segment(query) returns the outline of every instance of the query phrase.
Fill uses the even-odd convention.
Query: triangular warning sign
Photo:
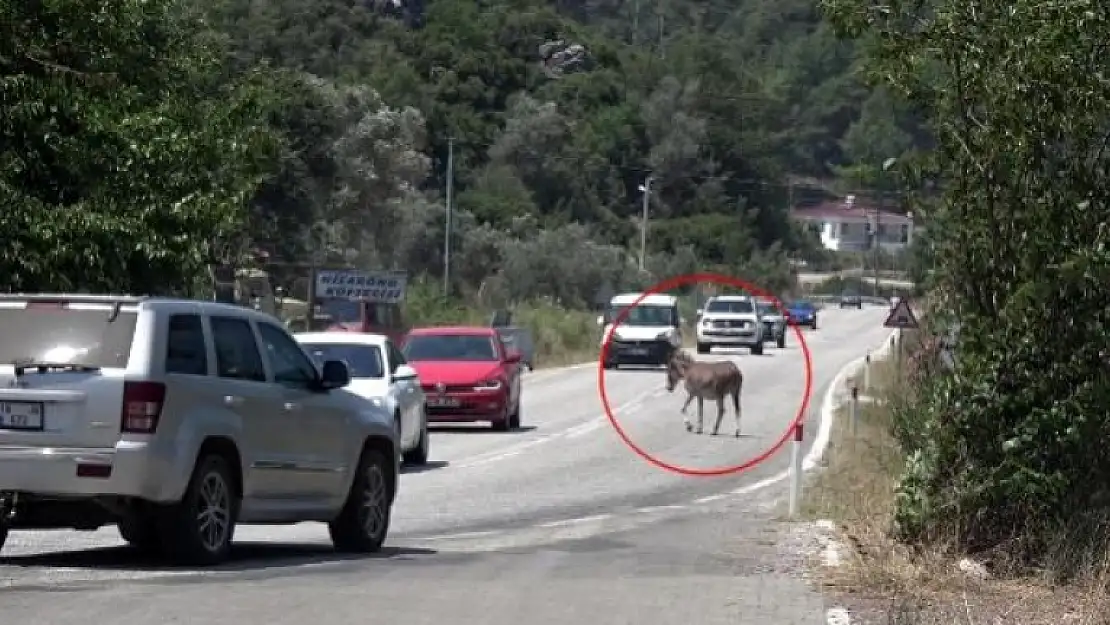
[[[918,328],[918,323],[906,299],[900,299],[884,323],[884,327],[902,329],[914,329]]]

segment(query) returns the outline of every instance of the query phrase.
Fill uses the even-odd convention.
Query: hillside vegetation
[[[308,264],[404,269],[417,279],[443,279],[448,188],[451,196],[451,297],[472,307],[518,305],[539,299],[567,309],[589,307],[601,290],[641,287],[665,276],[700,269],[732,272],[781,293],[794,286],[788,258],[820,258],[815,238],[789,221],[787,208],[832,184],[872,184],[879,162],[925,144],[923,134],[884,91],[868,88],[857,77],[856,44],[838,40],[809,0],[618,2],[614,0],[404,0],[222,0],[95,3],[77,0],[36,3],[0,0],[0,225],[11,238],[0,251],[0,269],[10,290],[71,289],[204,294],[210,263],[243,261],[265,251],[276,279],[293,293]],[[644,271],[638,269],[641,190],[650,175],[650,221]]]

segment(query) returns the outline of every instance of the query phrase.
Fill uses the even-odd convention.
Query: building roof
[[[874,219],[876,206],[873,201],[862,201],[850,195],[838,200],[827,201],[812,205],[795,207],[791,210],[791,216],[797,219],[809,221],[814,220],[824,221],[839,220],[865,221]],[[910,224],[914,221],[903,212],[890,210],[885,208],[880,211],[880,222],[893,225]]]

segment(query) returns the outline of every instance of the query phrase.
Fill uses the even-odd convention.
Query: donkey
[[[712,435],[717,435],[725,412],[725,400],[728,395],[732,396],[735,413],[736,428],[735,436],[740,437],[740,422],[741,416],[740,397],[743,381],[743,376],[737,365],[731,361],[717,362],[699,362],[680,350],[676,350],[668,361],[666,387],[667,391],[673,393],[679,380],[683,380],[688,396],[681,410],[687,432],[694,430],[686,412],[690,403],[696,398],[698,402],[698,415],[697,434],[703,433],[703,403],[705,399],[716,400],[718,407],[718,412]]]

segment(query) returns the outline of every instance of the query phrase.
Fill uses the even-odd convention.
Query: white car
[[[599,344],[603,345],[612,332],[604,367],[613,370],[623,364],[646,365],[666,365],[672,353],[682,345],[682,330],[683,320],[679,312],[678,299],[673,295],[655,294],[643,296],[639,293],[624,293],[612,298],[604,314],[597,318],[597,323],[603,329]],[[624,318],[614,331],[612,324],[623,314]]]
[[[326,522],[335,547],[341,551],[377,551],[385,540],[399,480],[398,442],[390,414],[343,389],[351,380],[344,362],[328,359],[319,369],[275,317],[246,307],[185,299],[59,294],[7,294],[0,299],[0,463],[0,547],[11,531],[50,529],[94,530],[114,523],[127,543],[180,563],[215,564],[229,556],[236,524],[289,524],[310,521]]]
[[[709,353],[714,346],[729,347],[749,347],[753,355],[762,355],[765,330],[754,301],[751,297],[739,295],[723,295],[709,298],[705,303],[705,308],[697,311],[698,318],[696,328],[697,351],[702,354]]]
[[[404,463],[419,465],[427,464],[430,446],[425,394],[415,369],[407,363],[401,352],[387,336],[379,334],[350,332],[295,333],[294,337],[318,363],[328,360],[345,361],[351,373],[351,382],[345,389],[384,407],[393,417],[399,433]]]

